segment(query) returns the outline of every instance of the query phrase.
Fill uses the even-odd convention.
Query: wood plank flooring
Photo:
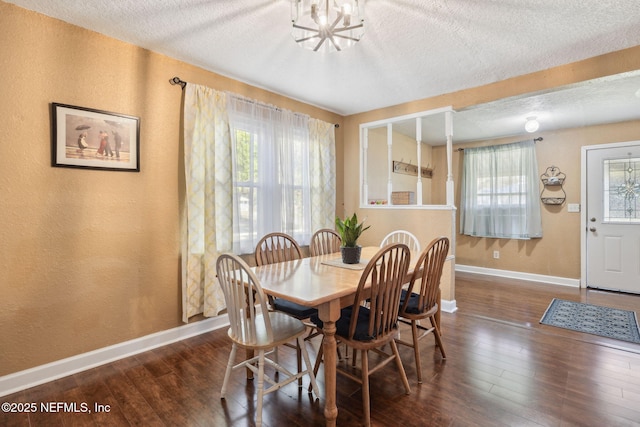
[[[640,311],[640,296],[588,290],[462,273],[456,273],[457,313],[442,313],[443,338],[449,358],[442,360],[431,336],[421,341],[424,384],[417,384],[411,349],[399,346],[413,393],[407,396],[392,363],[371,377],[371,415],[374,426],[640,426],[640,345],[613,340],[539,324],[540,319],[553,297]],[[225,330],[218,330],[1,398],[0,402],[44,403],[55,402],[86,404],[92,413],[63,411],[13,414],[0,412],[0,426],[253,426],[255,417],[255,392],[253,383],[245,379],[243,372],[234,372],[227,400],[220,401],[220,388],[230,347]],[[307,394],[307,379],[301,392],[294,383],[265,397],[263,426],[324,426],[323,402]],[[338,376],[338,426],[358,426],[361,422],[361,394],[358,384]],[[295,369],[295,356],[285,348],[280,354],[281,361]],[[110,408],[108,412],[95,411],[95,404]],[[319,344],[318,340],[313,343],[312,356]],[[321,369],[319,385],[324,392]]]

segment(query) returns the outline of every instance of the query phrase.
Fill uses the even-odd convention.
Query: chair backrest
[[[331,229],[320,229],[313,234],[309,248],[311,256],[316,256],[339,252],[342,241],[340,235],[335,231]]]
[[[236,255],[232,254],[223,254],[218,257],[216,265],[217,277],[223,291],[228,313],[230,325],[230,335],[232,339],[249,344],[257,343],[259,333],[262,338],[265,333],[268,340],[273,342],[273,334],[269,316],[256,316],[256,306],[261,307],[261,313],[268,313],[268,306],[266,297],[257,278],[246,262]]]
[[[294,260],[302,258],[302,253],[300,247],[294,238],[284,233],[275,232],[265,235],[258,243],[255,250],[255,257],[256,265],[259,266],[281,262]]]
[[[450,243],[448,238],[444,237],[440,237],[433,240],[421,254],[416,263],[407,292],[419,295],[417,303],[412,302],[412,310],[423,312],[430,310],[437,306],[438,302],[437,298],[444,264],[449,250]],[[405,298],[404,304],[400,310],[401,315],[407,310],[410,298]],[[419,289],[414,289],[417,280],[421,280]]]
[[[406,282],[410,259],[410,251],[407,245],[399,243],[384,247],[377,252],[368,263],[363,272],[355,295],[348,338],[352,340],[375,342],[384,342],[393,337],[397,329],[397,323],[402,285]],[[368,299],[369,304],[370,318],[367,330],[358,330],[356,326],[360,310],[366,309],[361,303]],[[365,290],[366,285],[370,285],[370,293]]]
[[[405,230],[397,230],[388,234],[382,241],[380,247],[383,247],[389,244],[394,243],[402,243],[408,246],[411,251],[420,251],[420,244],[416,236],[410,232]]]

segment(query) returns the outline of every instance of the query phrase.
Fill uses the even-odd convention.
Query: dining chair
[[[300,320],[281,312],[269,311],[266,297],[256,276],[247,264],[239,257],[233,254],[223,254],[218,258],[216,266],[217,276],[224,294],[230,323],[228,335],[233,342],[225,373],[221,391],[221,400],[226,398],[230,375],[233,370],[244,367],[252,371],[258,380],[257,389],[256,426],[260,426],[262,421],[263,396],[279,389],[296,380],[300,381],[304,375],[308,375],[310,380],[310,388],[319,397],[319,392],[311,363],[303,342],[306,326]],[[291,340],[296,340],[304,359],[306,369],[294,374],[276,361],[266,357],[271,351]],[[237,364],[235,362],[238,347],[259,353]],[[278,377],[274,379],[265,374],[265,365],[271,366],[277,373]],[[271,386],[265,390],[265,381]],[[260,307],[259,313],[255,307]]]
[[[364,418],[364,425],[370,425],[370,405],[369,376],[394,360],[407,394],[411,391],[394,338],[398,327],[398,317],[402,287],[406,280],[410,261],[410,251],[407,245],[398,243],[381,248],[371,259],[363,271],[356,290],[352,305],[341,310],[340,318],[336,322],[335,340],[361,352],[360,376],[353,375],[351,368],[343,369],[339,366],[337,372],[361,384]],[[373,368],[369,368],[369,351],[377,354],[376,363]],[[315,314],[311,319],[319,328],[323,328],[323,323]],[[382,350],[387,343],[390,347],[391,354]],[[317,357],[322,357],[322,345]],[[368,299],[368,307],[361,304]]]
[[[310,252],[310,256],[316,256],[339,252],[342,241],[340,235],[335,231],[331,229],[325,228],[316,231],[312,236],[309,248]]]
[[[415,235],[408,231],[404,230],[397,230],[392,232],[385,236],[380,245],[382,247],[392,243],[402,243],[407,245],[411,251],[420,252],[420,245],[419,241]]]
[[[418,379],[418,383],[422,383],[421,362],[419,348],[419,340],[433,332],[437,346],[440,350],[442,358],[447,359],[441,336],[441,332],[436,317],[439,305],[439,289],[443,268],[449,249],[449,239],[445,237],[440,237],[433,240],[421,254],[417,261],[407,290],[402,291],[400,303],[399,320],[404,323],[411,325],[412,335],[411,343],[396,337],[396,342],[413,348]],[[420,320],[429,319],[430,327],[420,324]],[[419,288],[414,290],[417,281],[420,281]],[[418,329],[423,333],[418,335]]]
[[[259,266],[281,262],[294,260],[302,258],[302,252],[300,247],[294,238],[285,233],[277,232],[273,232],[262,237],[256,245],[255,254],[256,265]]]
[[[291,236],[285,233],[279,232],[273,232],[262,237],[256,246],[255,253],[256,266],[262,266],[287,261],[302,259],[302,252],[300,247],[296,240]],[[311,315],[317,313],[317,309],[301,305],[291,301],[281,298],[276,298],[269,296],[268,298],[270,305],[273,310],[282,312],[290,315],[300,320],[304,320],[309,319]],[[307,340],[319,333],[314,324],[308,322],[304,324],[310,329]],[[296,348],[298,368],[300,370],[302,366],[301,353],[297,345],[295,346],[286,344],[287,346]]]

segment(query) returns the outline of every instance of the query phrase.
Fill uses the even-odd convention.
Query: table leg
[[[325,408],[324,413],[326,422],[326,426],[335,427],[338,413],[336,402],[336,362],[337,346],[335,336],[336,329],[335,322],[339,317],[340,313],[340,308],[339,299],[323,305],[319,307],[319,316],[323,323],[323,331],[324,335],[323,342],[324,371],[325,379]]]

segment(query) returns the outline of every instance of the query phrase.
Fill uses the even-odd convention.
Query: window
[[[291,235],[302,245],[308,244],[311,232],[309,169],[309,134],[308,117],[252,102],[244,99],[230,98],[228,111],[232,145],[233,173],[233,249],[240,253],[252,253],[259,238],[268,233],[279,231]]]
[[[470,148],[464,149],[463,176],[462,182],[460,226],[462,234],[479,237],[522,239],[538,238],[542,236],[537,166],[534,141],[521,142],[497,146]]]
[[[604,222],[619,222],[640,223],[640,158],[629,158],[625,159],[604,160]]]
[[[454,206],[452,177],[450,173],[453,130],[453,111],[451,107],[445,107],[412,114],[360,124],[360,203],[361,207],[387,208],[391,205],[411,205],[415,206],[442,205]],[[446,178],[446,188],[438,188],[440,180],[433,180],[433,168],[437,152],[442,148],[447,150],[447,168],[441,171]]]

